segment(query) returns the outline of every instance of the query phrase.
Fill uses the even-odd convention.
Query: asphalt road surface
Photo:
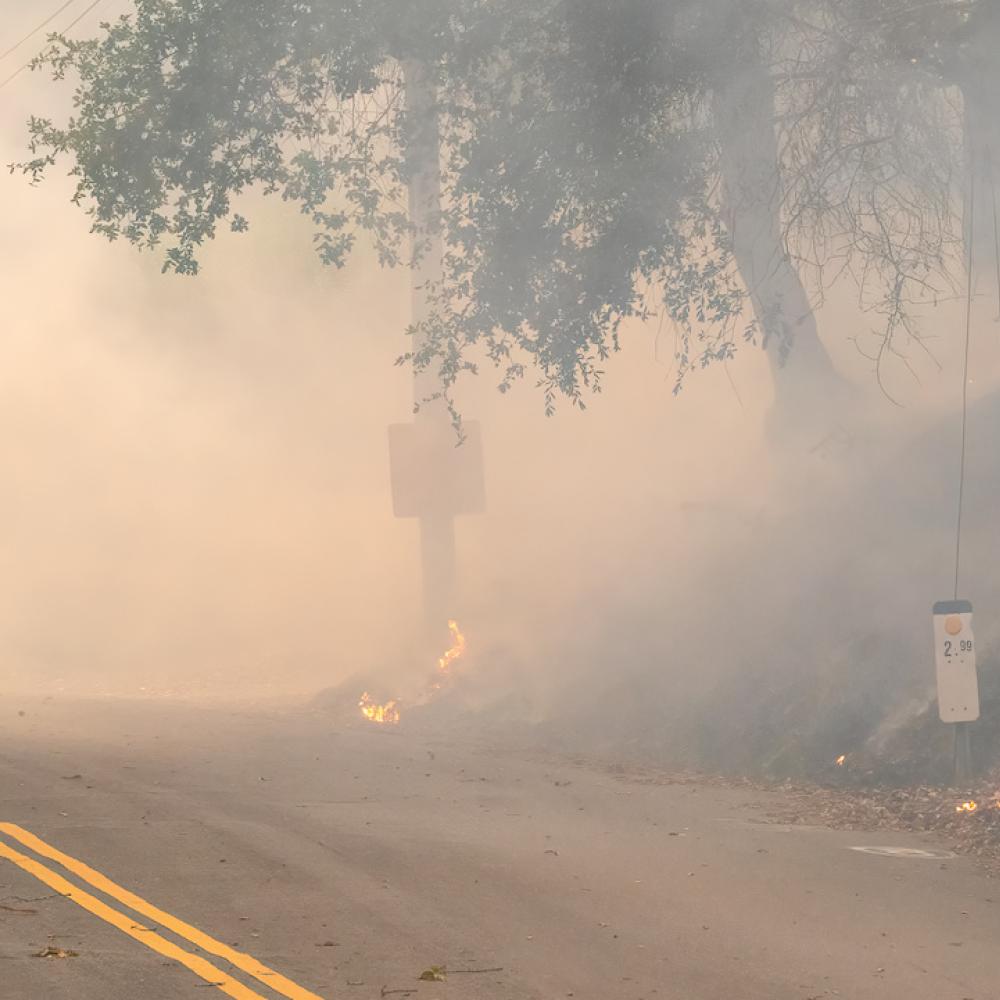
[[[196,710],[160,704],[8,703],[0,715],[0,996],[8,1000],[209,1000],[213,997],[392,1000],[804,1000],[824,998],[911,1000],[994,1000],[1000,996],[1000,889],[973,860],[950,857],[946,845],[925,838],[788,826],[768,820],[777,799],[750,791],[669,782],[631,771],[437,736],[336,725],[319,714]],[[857,851],[858,847],[902,848],[923,853],[905,856]],[[419,980],[433,966],[448,969],[445,981]]]

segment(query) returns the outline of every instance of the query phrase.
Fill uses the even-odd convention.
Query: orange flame
[[[978,803],[972,799],[956,806],[956,813],[974,813],[978,808]]]
[[[452,636],[453,645],[439,658],[438,663],[439,671],[447,674],[452,663],[464,654],[466,647],[466,639],[459,629],[457,622],[454,620],[448,620],[448,627]]]
[[[397,700],[391,700],[384,704],[378,704],[373,702],[368,692],[364,692],[359,702],[359,706],[364,717],[370,721],[380,724],[389,724],[394,725],[400,723],[400,713]]]
[[[455,620],[448,620],[448,627],[452,637],[452,645],[438,660],[438,671],[429,683],[427,692],[417,704],[421,704],[433,697],[436,692],[442,689],[443,679],[441,675],[448,676],[452,664],[466,652],[466,640]],[[359,707],[364,718],[374,723],[395,725],[399,724],[401,715],[398,699],[394,699],[380,705],[372,700],[370,695],[367,691],[360,696]]]
[[[835,762],[837,766],[844,766],[846,759],[846,755],[842,754],[837,758]]]

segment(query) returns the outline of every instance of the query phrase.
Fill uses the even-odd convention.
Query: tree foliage
[[[753,190],[758,202],[766,200],[778,222],[782,248],[807,288],[815,309],[833,284],[844,279],[854,285],[860,307],[873,317],[870,331],[855,338],[879,376],[888,357],[907,363],[910,349],[923,346],[917,321],[921,308],[957,293],[963,271],[962,195],[969,161],[963,137],[967,118],[961,80],[968,80],[972,61],[965,46],[970,20],[990,5],[980,2],[889,0],[724,0],[715,4],[694,4],[683,25],[692,45],[704,55],[709,92],[754,89],[753,65],[764,67],[776,146],[770,179]],[[735,125],[715,120],[719,156],[714,171],[725,174],[726,131]]]
[[[238,232],[247,228],[247,220],[234,209],[234,199],[253,186],[294,203],[315,222],[320,253],[326,263],[342,265],[358,230],[372,233],[387,260],[394,260],[406,214],[391,204],[398,199],[399,158],[393,154],[395,88],[385,72],[386,34],[372,6],[363,2],[336,4],[140,0],[135,13],[103,26],[102,37],[80,42],[57,36],[37,63],[48,63],[59,80],[71,73],[78,77],[72,118],[62,127],[39,117],[30,121],[32,160],[23,166],[36,179],[64,153],[72,156],[77,198],[93,217],[93,230],[111,239],[123,238],[143,248],[163,247],[166,269],[190,275],[198,270],[197,250],[225,223]],[[329,198],[335,189],[340,195],[334,207]]]
[[[440,99],[436,110],[444,143],[442,225],[447,249],[444,283],[427,291],[437,305],[415,363],[438,366],[446,386],[473,363],[466,355],[483,350],[503,370],[501,387],[536,367],[550,403],[559,390],[581,403],[585,389],[598,387],[601,363],[616,346],[621,320],[664,308],[683,330],[680,371],[731,353],[731,342],[720,331],[740,313],[740,298],[703,172],[704,134],[692,125],[687,98],[693,66],[670,39],[671,7],[648,0],[626,0],[618,11],[597,0],[483,3],[475,0],[417,4],[138,0],[135,13],[103,27],[102,37],[81,42],[55,36],[39,61],[59,78],[76,75],[75,112],[65,125],[37,118],[30,122],[32,159],[21,166],[37,181],[63,154],[71,157],[77,200],[92,214],[94,232],[165,252],[165,268],[189,275],[198,271],[198,250],[224,224],[240,232],[249,226],[237,206],[239,195],[254,187],[294,203],[314,221],[322,261],[342,266],[359,232],[370,233],[388,265],[405,260],[407,146],[412,128],[403,111],[401,61],[415,57],[430,67]]]
[[[674,39],[671,5],[654,0],[635,0],[615,7],[597,0],[571,3],[512,0],[499,4],[469,4],[460,43],[442,60],[442,135],[448,152],[445,179],[447,249],[445,279],[428,343],[430,353],[481,344],[504,370],[502,388],[523,371],[522,358],[528,356],[541,373],[549,404],[557,390],[580,402],[583,389],[599,387],[600,365],[618,344],[618,329],[625,318],[666,311],[679,330],[678,377],[695,365],[730,356],[733,341],[726,335],[743,306],[724,233],[710,199],[712,179],[704,173],[707,135],[693,120],[691,99],[699,69]]]
[[[955,207],[962,166],[963,109],[954,88],[968,85],[978,58],[969,24],[984,17],[987,0],[913,4],[911,0],[619,0],[413,0],[136,0],[135,10],[84,42],[54,36],[37,64],[76,81],[74,112],[68,121],[30,120],[32,158],[21,166],[35,181],[65,155],[96,233],[163,251],[167,270],[195,274],[199,248],[223,226],[245,231],[239,196],[254,188],[287,200],[313,220],[318,253],[326,264],[343,266],[359,234],[369,234],[385,264],[414,263],[405,197],[411,141],[420,123],[406,120],[402,66],[409,59],[425,65],[438,99],[432,110],[441,139],[443,277],[426,290],[433,307],[410,361],[438,370],[446,390],[484,355],[500,368],[502,390],[528,371],[536,372],[550,407],[560,391],[582,405],[628,317],[667,316],[677,329],[677,385],[692,368],[730,357],[741,336],[753,340],[755,326],[741,323],[748,288],[738,278],[717,183],[724,149],[710,97],[760,63],[773,83],[773,116],[778,138],[772,209],[781,219],[782,254],[808,275],[817,298],[839,274],[853,277],[863,304],[881,316],[873,358],[897,352],[900,338],[915,337],[913,305],[949,293],[962,238]]]
[[[859,349],[871,359],[880,382],[883,364],[889,357],[908,365],[909,351],[924,344],[917,321],[921,308],[957,294],[963,272],[962,196],[965,185],[964,118],[961,93],[911,54],[902,29],[919,34],[930,52],[944,42],[942,15],[956,15],[925,3],[919,22],[912,3],[886,0],[879,3],[825,3],[808,19],[796,18],[775,56],[775,70],[779,85],[776,108],[782,169],[781,208],[787,244],[803,272],[809,274],[819,297],[833,281],[847,277],[855,288],[860,307],[875,317],[869,333],[856,338]]]

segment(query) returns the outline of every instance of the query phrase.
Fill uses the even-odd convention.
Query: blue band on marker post
[[[933,609],[933,614],[956,614],[971,613],[973,609],[971,603],[966,600],[956,600],[952,601],[941,601],[934,604]]]

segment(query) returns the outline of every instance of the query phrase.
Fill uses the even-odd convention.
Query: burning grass
[[[449,648],[438,660],[437,673],[428,681],[425,690],[417,703],[424,704],[442,690],[450,677],[453,665],[465,654],[467,646],[466,639],[455,620],[448,620],[448,626],[452,644]],[[366,690],[362,695],[358,704],[363,718],[372,723],[379,725],[399,725],[402,716],[401,699],[393,699],[383,703],[377,703]]]
[[[401,716],[397,701],[391,700],[383,704],[375,703],[367,691],[362,694],[359,703],[359,707],[364,718],[373,723],[395,725],[399,724]]]
[[[438,667],[440,674],[448,674],[453,663],[462,657],[466,650],[466,640],[455,620],[449,620],[448,628],[452,638],[452,646],[439,658]]]

